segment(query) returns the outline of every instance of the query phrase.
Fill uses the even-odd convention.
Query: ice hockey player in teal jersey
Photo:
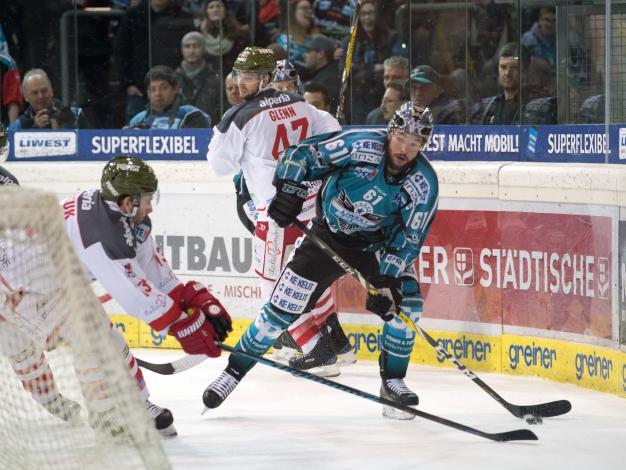
[[[404,381],[416,335],[395,314],[400,309],[414,321],[418,321],[423,307],[423,300],[413,267],[438,207],[438,182],[436,173],[421,150],[426,146],[432,132],[432,118],[429,110],[407,102],[394,114],[386,130],[353,129],[314,136],[286,149],[280,158],[274,181],[277,191],[267,211],[279,226],[288,226],[296,220],[307,193],[303,182],[323,178],[325,182],[317,197],[317,215],[310,226],[311,230],[361,273],[377,288],[376,293],[368,293],[365,308],[383,319],[380,358],[381,396],[408,405],[418,405],[418,396],[405,385]],[[296,248],[292,258],[283,270],[268,302],[263,306],[257,319],[243,334],[235,348],[261,356],[286,328],[314,305],[320,294],[346,272],[306,236]],[[226,369],[204,392],[203,400],[208,409],[219,406],[253,366],[255,362],[232,354]],[[399,419],[409,419],[414,417],[391,408],[383,408],[383,415]]]

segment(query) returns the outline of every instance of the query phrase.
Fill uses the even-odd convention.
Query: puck
[[[543,421],[541,417],[537,416],[529,415],[525,415],[524,418],[528,424],[534,425],[535,424],[542,424]]]

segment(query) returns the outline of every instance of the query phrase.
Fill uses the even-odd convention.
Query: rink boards
[[[626,190],[626,170],[617,165],[581,164],[548,164],[497,162],[433,162],[441,183],[440,208],[416,266],[426,303],[421,326],[471,369],[540,377],[570,383],[626,397],[626,356],[619,340],[625,341],[626,308],[624,280],[626,252]],[[216,178],[203,162],[152,162],[160,182],[161,200],[153,217],[154,233],[172,267],[184,279],[196,279],[208,284],[236,317],[232,343],[254,317],[263,301],[252,270],[252,240],[237,219],[233,186],[229,178]],[[98,184],[103,162],[11,163],[5,163],[24,185],[47,189],[62,197]],[[364,292],[353,280],[343,279],[333,287],[342,322],[361,359],[377,359],[381,322],[363,311]],[[171,348],[177,346],[172,338],[163,338],[133,318],[122,315],[113,301],[104,304],[132,346]],[[420,364],[449,366],[425,343],[418,340],[411,361]]]

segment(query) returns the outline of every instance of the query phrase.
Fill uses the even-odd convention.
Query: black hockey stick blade
[[[522,418],[529,413],[536,417],[549,417],[561,415],[571,410],[571,403],[565,400],[529,406],[520,406],[509,403],[442,346],[424,330],[413,322],[407,315],[400,311],[397,316],[432,346],[439,354],[453,363],[456,367],[494,399],[515,416]],[[347,273],[351,275],[366,289],[370,291],[375,289],[363,275],[344,260],[327,244],[298,219],[294,224],[323,251],[329,256]]]
[[[568,413],[572,408],[571,403],[567,400],[560,400],[534,405],[528,405],[524,406],[518,405],[511,405],[507,407],[511,413],[520,418],[523,418],[529,415],[536,417],[553,417],[562,415]]]
[[[201,363],[209,357],[205,355],[187,355],[172,362],[157,364],[148,362],[138,358],[135,358],[138,366],[162,375],[170,375],[179,373],[189,369]]]
[[[499,442],[523,440],[538,440],[537,436],[531,431],[527,429],[522,429],[499,433],[488,433],[457,422],[410,407],[395,402],[360,390],[340,383],[331,381],[322,377],[285,365],[263,357],[256,356],[245,351],[237,350],[225,344],[219,344],[220,348],[233,354],[239,355],[263,364],[292,374],[336,389],[384,405],[389,406],[421,418],[436,422],[443,425],[454,428],[461,431]]]

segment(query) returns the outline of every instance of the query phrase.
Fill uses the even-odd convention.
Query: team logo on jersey
[[[366,152],[368,151],[371,152],[382,153],[384,150],[384,144],[376,140],[366,139],[362,139],[357,141],[353,143],[353,148],[357,150],[362,150]]]
[[[373,209],[372,205],[365,201],[358,201],[354,204],[343,189],[336,198],[333,198],[331,205],[335,209],[341,231],[345,233],[352,233],[361,229],[366,228],[366,229],[375,227],[384,217],[373,213]]]
[[[378,168],[366,167],[358,167],[356,168],[355,168],[354,172],[357,177],[371,181],[375,178],[378,172]]]

